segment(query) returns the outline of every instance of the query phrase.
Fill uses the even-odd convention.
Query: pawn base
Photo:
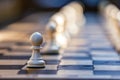
[[[46,45],[42,50],[41,52],[44,54],[51,54],[49,55],[55,54],[59,54],[60,47],[58,45],[54,44],[51,43],[51,44]]]
[[[44,63],[43,65],[27,65],[27,68],[45,68],[45,67]]]
[[[47,48],[43,50],[42,49],[42,54],[51,54],[49,55],[55,54],[59,54],[59,52],[60,48],[56,47],[57,48]]]
[[[59,50],[45,50],[47,51],[43,51],[42,54],[47,54],[52,55],[59,54]]]
[[[29,60],[27,63],[27,67],[30,68],[44,68],[45,66],[45,61],[43,60]]]

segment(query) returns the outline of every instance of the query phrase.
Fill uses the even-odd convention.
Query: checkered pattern
[[[31,54],[31,50],[29,49],[30,45],[28,44],[19,45],[17,44],[11,44],[8,46],[12,45],[11,49],[6,48],[6,47],[1,49],[0,52],[0,78],[4,77],[9,78],[14,76],[14,78],[29,79],[35,78],[38,79],[49,79],[53,80],[66,79],[90,79],[119,79],[120,73],[120,58],[119,54],[115,51],[110,42],[106,37],[104,32],[103,32],[99,26],[94,25],[84,27],[80,34],[81,35],[79,35],[71,40],[72,41],[70,45],[64,51],[58,55],[43,55],[43,58],[46,62],[46,67],[41,69],[37,68],[38,69],[30,69],[26,67],[26,63],[28,60]],[[29,77],[28,75],[29,73]]]
[[[91,78],[98,76],[102,77],[98,79],[104,78],[110,76],[112,80],[113,76],[117,76],[116,77],[120,75],[120,58],[119,54],[115,51],[110,42],[106,37],[104,32],[102,32],[101,28],[97,26],[91,25],[93,26],[85,27],[84,28],[86,32],[83,32],[79,39],[82,40],[84,40],[84,43],[81,43],[78,39],[77,41],[77,45],[75,39],[71,40],[73,41],[73,44],[67,48],[64,52],[63,54],[62,52],[62,57],[61,61],[59,65],[58,72],[56,72],[60,75],[72,75],[87,76],[91,76]]]

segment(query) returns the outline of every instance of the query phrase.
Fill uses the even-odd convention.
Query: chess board
[[[38,80],[38,79],[43,80],[87,80],[94,79],[94,80],[98,79],[100,80],[105,79],[103,80],[112,79],[110,80],[117,79],[115,80],[120,79],[120,57],[116,50],[113,47],[109,39],[107,38],[106,33],[103,29],[98,22],[93,21],[92,23],[88,24],[87,24],[82,28],[80,32],[77,36],[73,37],[69,45],[66,49],[62,50],[60,54],[53,55],[43,54],[42,56],[46,63],[46,64],[45,68],[28,68],[26,67],[26,63],[30,57],[32,52],[30,48],[31,46],[29,43],[25,42],[2,42],[0,45],[0,79],[3,80],[9,79],[14,80]]]

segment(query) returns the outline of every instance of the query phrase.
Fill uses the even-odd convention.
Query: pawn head
[[[56,26],[57,26],[55,22],[51,21],[48,23],[46,30],[47,28],[47,32],[48,31],[52,33],[54,33],[56,30]]]
[[[42,33],[36,32],[32,34],[30,38],[30,40],[33,46],[40,46],[41,45],[43,41],[43,38],[41,34]]]

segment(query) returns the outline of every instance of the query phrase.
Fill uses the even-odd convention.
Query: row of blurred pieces
[[[4,25],[4,29],[1,29],[0,32],[0,43],[1,43],[0,47],[6,46],[12,47],[10,46],[16,44],[25,46],[30,46],[29,36],[34,32],[38,31],[38,32],[42,33],[44,38],[44,42],[46,42],[46,44],[43,50],[43,51],[52,52],[48,50],[51,50],[55,52],[58,52],[60,48],[64,48],[68,46],[68,43],[72,43],[69,41],[80,32],[80,30],[85,23],[85,17],[83,11],[84,9],[82,4],[78,2],[71,2],[63,7],[57,12],[56,13],[54,12],[50,13],[46,12],[41,13],[41,12],[34,13],[14,23],[8,25],[5,27]],[[11,45],[8,45],[9,44]]]
[[[49,53],[59,53],[59,49],[64,48],[66,48],[72,39],[74,37],[79,33],[82,27],[85,23],[85,19],[83,11],[83,7],[80,3],[76,2],[72,2],[62,8],[50,18],[48,23],[46,27],[46,40],[47,42],[44,48],[43,49],[44,52]]]
[[[115,5],[114,4],[107,2],[109,1],[103,1],[105,2],[101,3],[100,7],[100,11],[102,15],[105,19],[105,27],[108,33],[110,39],[113,45],[118,52],[120,51],[120,44],[119,46],[120,42],[120,12],[119,8]]]

